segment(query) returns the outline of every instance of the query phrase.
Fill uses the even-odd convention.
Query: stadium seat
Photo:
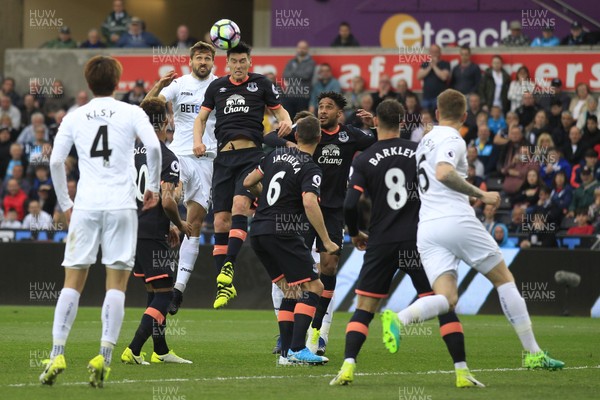
[[[11,230],[0,230],[0,242],[9,242],[15,239],[15,231]]]
[[[489,191],[500,191],[502,190],[503,178],[501,177],[488,177],[486,181],[487,189]]]
[[[501,200],[499,208],[501,210],[511,210],[512,208],[511,203],[509,197],[504,194],[501,194]]]
[[[37,234],[37,240],[40,241],[47,241],[49,240],[48,236],[48,232],[46,231],[38,231]]]
[[[32,232],[29,230],[17,230],[15,233],[15,239],[16,241],[27,240],[32,240]]]
[[[53,240],[55,242],[63,242],[64,240],[67,236],[68,232],[66,231],[58,231],[54,233]]]

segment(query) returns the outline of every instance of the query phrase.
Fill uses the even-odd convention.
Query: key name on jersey
[[[410,158],[414,158],[416,151],[409,148],[405,148],[401,146],[394,147],[387,149],[382,149],[381,152],[376,152],[374,156],[369,159],[369,163],[375,166],[382,160],[387,157],[394,156],[402,156]]]

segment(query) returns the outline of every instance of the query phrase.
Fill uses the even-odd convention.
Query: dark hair
[[[592,148],[585,150],[584,156],[585,158],[590,157],[598,158],[598,152]]]
[[[214,61],[214,59],[216,52],[216,51],[214,46],[206,42],[202,41],[197,41],[190,49],[190,59],[194,57],[195,52],[202,53],[210,53]]]
[[[496,54],[492,56],[492,59],[496,58],[500,60],[502,62],[503,62],[503,58],[498,54]]]
[[[249,58],[251,55],[251,48],[249,45],[242,41],[240,41],[237,46],[234,47],[228,50],[227,51],[227,57],[228,59],[231,54],[247,54]]]
[[[552,190],[548,187],[545,185],[540,185],[539,190],[540,193],[543,192],[549,195],[551,194]]]
[[[556,183],[556,179],[559,175],[563,176],[564,180],[564,181],[563,185],[566,186],[569,184],[569,180],[568,180],[566,172],[564,170],[560,170],[558,171],[557,171],[552,180],[553,186],[555,188],[557,187]]]
[[[592,120],[596,122],[597,124],[598,120],[598,119],[596,115],[588,115],[587,120]],[[587,124],[587,121],[586,122]]]
[[[332,91],[328,91],[330,92],[323,92],[319,94],[318,98],[318,102],[325,98],[328,98],[334,101],[334,102],[339,109],[343,109],[346,107],[347,103],[346,99],[341,93]]]
[[[349,28],[350,28],[350,24],[348,22],[344,21],[342,21],[339,25],[339,27],[346,26]]]
[[[304,110],[297,113],[296,114],[294,117],[293,122],[295,123],[297,122],[301,119],[310,116],[314,116],[314,114],[308,111]]]
[[[440,94],[437,99],[438,109],[440,119],[446,119],[451,121],[460,122],[466,111],[466,97],[460,92],[453,89],[447,89]]]
[[[583,215],[588,216],[588,210],[585,208],[580,208],[575,211],[575,215]]]
[[[296,132],[299,141],[305,144],[315,144],[319,142],[321,137],[321,129],[320,124],[318,119],[312,115],[300,119],[296,126]]]
[[[391,130],[400,130],[400,123],[404,122],[405,115],[405,111],[403,106],[397,100],[393,99],[386,99],[379,104],[376,109],[376,113],[379,125],[384,129]]]
[[[529,69],[525,66],[521,66],[517,71],[517,77],[518,75],[521,71],[525,71],[527,75],[527,78],[530,78],[530,74]]]
[[[470,47],[466,44],[463,45],[459,48],[462,50],[467,50],[470,54],[471,52],[471,51]]]
[[[330,70],[332,69],[330,64],[328,63],[323,63],[319,64],[319,67],[323,67],[322,66],[329,68]]]
[[[166,102],[162,99],[158,97],[151,97],[153,98],[144,99],[140,105],[140,106],[148,116],[151,123],[155,131],[160,131],[164,125],[167,121],[167,115]]]
[[[84,74],[89,87],[92,92],[95,96],[111,96],[116,89],[122,73],[122,66],[120,62],[112,57],[99,55],[89,59],[84,68]]]
[[[7,81],[11,81],[13,84],[14,85],[16,83],[14,78],[10,77],[5,77],[2,82],[3,83]]]

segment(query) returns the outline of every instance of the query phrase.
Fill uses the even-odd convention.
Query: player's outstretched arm
[[[182,187],[182,182],[180,181],[177,186],[170,182],[163,182],[161,185],[161,199],[163,208],[168,218],[178,229],[189,237],[191,234],[191,226],[186,222],[181,220],[178,209],[178,203],[181,197]]]
[[[279,123],[278,136],[281,137],[287,136],[291,132],[292,128],[292,122],[289,114],[287,110],[282,106],[271,110],[274,115]]]
[[[177,74],[174,70],[170,71],[162,77],[160,79],[150,90],[147,94],[144,99],[145,100],[156,97],[158,97],[166,101],[166,98],[160,93],[163,88],[168,86],[176,77],[177,79]]]
[[[323,242],[325,248],[329,254],[336,254],[339,250],[339,246],[331,241],[325,226],[322,213],[318,201],[317,194],[310,192],[306,192],[303,196],[303,204],[307,218]]]
[[[205,131],[206,125],[210,112],[211,111],[203,107],[202,107],[196,118],[194,122],[193,132],[193,136],[194,144],[193,151],[196,156],[199,157],[203,156],[206,152],[206,147],[203,143],[202,139]]]
[[[496,192],[485,192],[468,182],[456,172],[455,168],[450,164],[445,162],[441,162],[436,165],[436,179],[449,188],[453,190],[471,197],[474,197],[482,200],[486,204],[493,205],[497,207],[500,203],[500,195]]]

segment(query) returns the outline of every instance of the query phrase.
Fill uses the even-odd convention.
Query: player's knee
[[[458,295],[456,294],[446,294],[445,296],[447,300],[449,305],[449,310],[447,311],[454,311],[458,301]]]

